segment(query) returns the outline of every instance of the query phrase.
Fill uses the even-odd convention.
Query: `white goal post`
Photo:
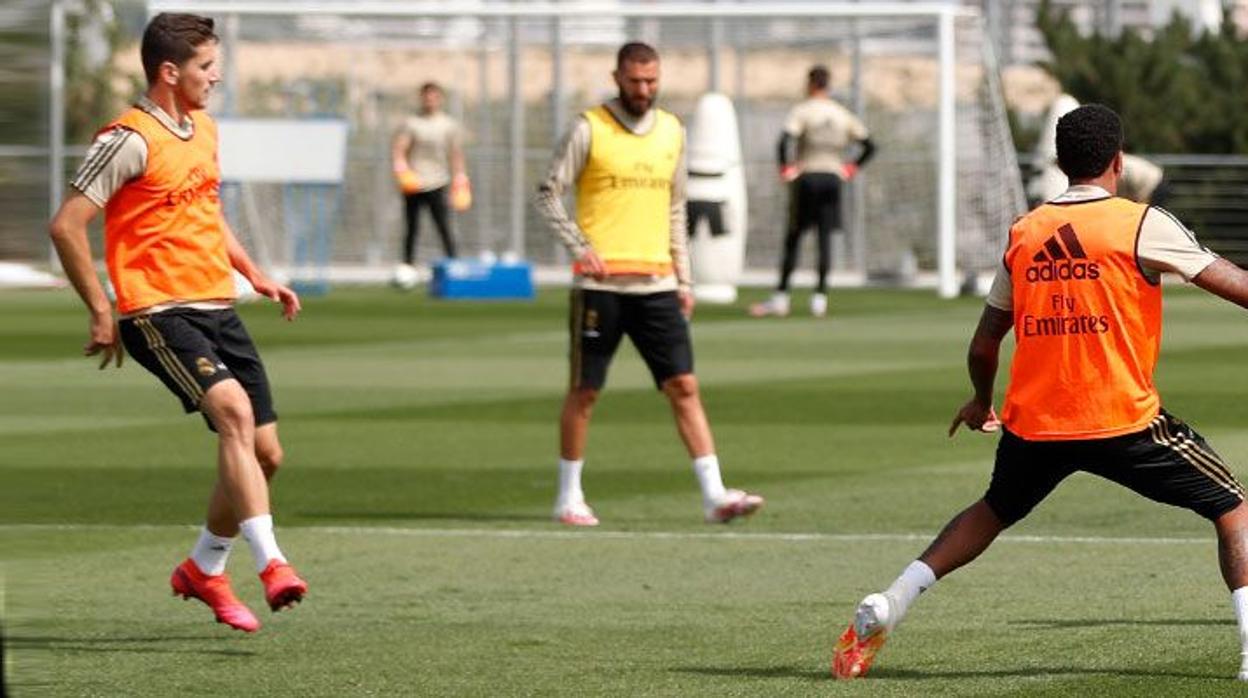
[[[354,51],[428,48],[482,56],[474,75],[449,73],[441,81],[468,79],[449,95],[449,106],[476,115],[465,125],[479,127],[469,165],[481,173],[476,197],[482,206],[465,218],[481,250],[544,258],[554,245],[525,234],[536,230],[529,203],[535,183],[535,163],[547,159],[556,135],[593,94],[568,95],[562,77],[577,56],[585,57],[604,33],[585,30],[611,19],[643,33],[639,37],[688,35],[685,53],[704,51],[705,88],[724,90],[723,64],[736,65],[738,89],[748,71],[763,59],[787,66],[794,76],[790,102],[795,100],[810,57],[846,58],[833,69],[851,65],[856,82],[863,35],[877,47],[900,46],[925,62],[903,67],[928,83],[930,121],[917,128],[901,125],[916,143],[932,145],[932,152],[890,141],[867,119],[881,152],[850,189],[846,240],[840,242],[838,269],[864,283],[872,271],[898,266],[892,257],[918,259],[942,297],[956,296],[972,274],[991,272],[1010,220],[1025,206],[989,40],[967,40],[966,27],[982,35],[981,21],[975,9],[939,2],[820,3],[620,2],[439,2],[315,0],[148,0],[148,12],[193,12],[221,19],[227,72],[225,88],[235,116],[239,116],[241,84],[230,84],[238,57],[230,43],[260,21],[287,21],[306,41],[355,41]],[[771,163],[758,154],[751,187],[751,241],[746,265],[773,277],[778,245],[763,237],[776,238],[784,203]],[[535,47],[542,48],[541,68],[552,72],[547,125],[524,113],[534,109],[521,84],[536,72]],[[770,156],[777,133],[775,98],[758,110],[755,129],[744,123],[743,138],[764,141],[756,150]],[[389,234],[375,229],[372,238],[340,256],[379,265],[388,260],[390,245],[379,241]],[[430,23],[409,25],[416,36],[408,43],[376,27],[401,21]],[[923,200],[914,211],[893,212],[890,197],[905,197]],[[333,31],[314,29],[319,18],[334,22],[335,31],[360,31],[359,36],[329,36]],[[397,211],[371,214],[378,229],[395,226]],[[493,93],[507,112],[501,121],[488,111]],[[375,195],[373,208],[389,207],[393,192]],[[964,117],[960,110],[968,100],[978,100],[977,112]],[[390,186],[382,177],[361,177],[377,189]],[[364,185],[347,183],[348,196],[362,195]],[[670,41],[656,42],[667,63]],[[562,262],[558,249],[539,262]],[[890,157],[902,179],[890,179]],[[837,35],[820,44],[818,30]],[[497,90],[500,73],[508,88]],[[606,73],[596,76],[605,89]]]

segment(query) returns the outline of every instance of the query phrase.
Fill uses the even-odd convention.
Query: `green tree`
[[[1143,152],[1248,153],[1248,124],[1240,118],[1248,109],[1248,43],[1240,39],[1229,22],[1216,32],[1194,32],[1190,22],[1177,13],[1149,39],[1128,28],[1115,37],[1081,34],[1066,12],[1055,10],[1047,0],[1038,9],[1037,24],[1053,57],[1041,65],[1072,95],[1082,102],[1100,102],[1120,112],[1127,126],[1128,149]]]
[[[119,95],[114,83],[118,77],[113,58],[123,39],[123,31],[116,20],[111,3],[104,0],[80,0],[78,4],[69,6],[66,16],[65,74],[66,138],[69,143],[85,143],[90,141],[96,128],[118,113],[122,106],[121,100],[130,98],[129,94]]]

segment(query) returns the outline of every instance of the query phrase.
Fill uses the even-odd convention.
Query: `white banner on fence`
[[[288,119],[224,119],[218,119],[220,162],[223,182],[262,182],[338,184],[344,179],[348,125],[346,121],[331,119],[302,120]]]

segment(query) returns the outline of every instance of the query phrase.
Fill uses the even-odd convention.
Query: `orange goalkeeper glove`
[[[466,211],[471,207],[472,201],[472,196],[470,180],[465,174],[455,175],[452,181],[450,193],[451,206],[455,211],[460,212]]]
[[[396,167],[394,171],[395,180],[400,191],[404,194],[414,194],[421,190],[419,180],[415,172],[410,169],[405,167],[401,168]]]

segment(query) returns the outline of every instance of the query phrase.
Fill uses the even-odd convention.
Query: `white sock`
[[[572,460],[561,459],[559,461],[559,486],[558,503],[562,506],[583,502],[584,498],[581,482],[581,474],[584,463],[584,459]]]
[[[937,580],[933,571],[928,565],[921,561],[915,559],[902,573],[885,592],[891,599],[897,602],[897,607],[890,610],[890,625],[895,626],[907,612],[909,607],[921,593],[935,584]]]
[[[723,497],[725,492],[717,456],[713,454],[709,454],[694,459],[692,463],[693,470],[697,478],[702,494],[704,506],[710,506],[720,501]]]
[[[278,546],[275,538],[272,517],[269,513],[250,518],[240,523],[240,531],[243,537],[249,544],[258,572],[262,572],[267,566],[270,560],[276,559],[285,562],[285,558]]]
[[[1235,590],[1231,593],[1231,598],[1238,625],[1241,647],[1241,657],[1248,662],[1248,587],[1242,587]]]
[[[204,527],[201,531],[198,539],[191,552],[190,556],[200,571],[207,575],[214,576],[224,573],[233,542],[233,538],[217,536]]]

